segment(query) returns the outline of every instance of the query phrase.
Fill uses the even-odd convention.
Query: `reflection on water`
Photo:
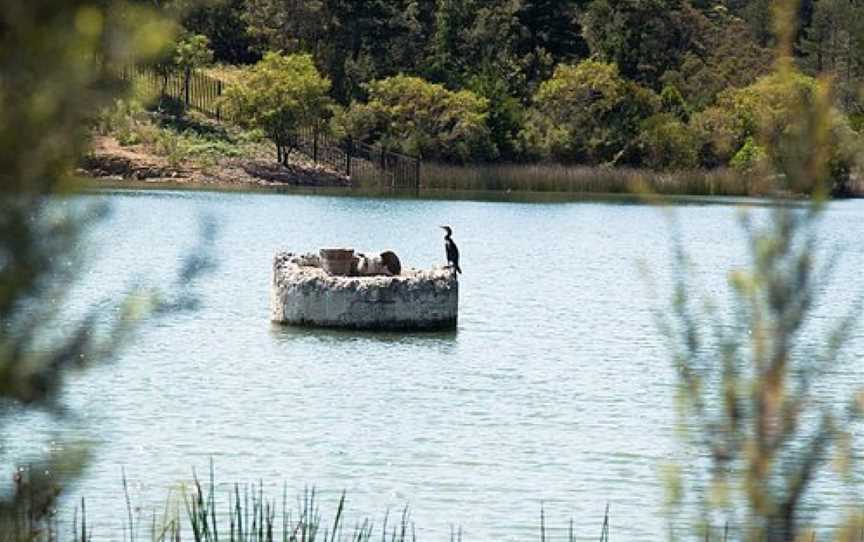
[[[222,483],[263,480],[274,496],[316,484],[328,510],[347,489],[349,519],[369,515],[380,521],[384,512],[410,504],[421,538],[442,539],[452,524],[462,525],[467,540],[523,540],[536,537],[541,501],[552,528],[563,528],[572,516],[579,539],[597,539],[606,503],[611,503],[614,536],[628,541],[663,537],[661,466],[687,453],[675,439],[673,392],[675,379],[650,311],[670,293],[669,227],[665,214],[650,206],[603,201],[532,203],[228,192],[122,190],[89,195],[111,201],[115,212],[90,236],[97,255],[71,298],[74,309],[124,290],[131,277],[164,286],[173,280],[186,252],[196,244],[199,216],[213,216],[220,230],[214,249],[219,268],[201,283],[202,311],[174,316],[148,329],[116,364],[95,369],[71,382],[64,400],[88,421],[82,437],[99,442],[92,465],[69,497],[86,495],[97,535],[114,532],[122,516],[120,469],[125,466],[136,502],[147,512],[212,457]],[[286,328],[267,321],[271,259],[278,250],[305,251],[325,246],[350,246],[364,251],[395,250],[405,265],[421,267],[444,263],[440,223],[451,223],[462,254],[459,329],[452,333],[384,334]],[[681,233],[705,291],[722,297],[728,270],[747,263],[734,205],[677,205]],[[843,286],[829,290],[814,322],[829,320],[862,286],[864,201],[834,203],[826,216],[822,238],[847,247],[837,273]],[[31,438],[50,438],[50,421],[34,416],[23,421]],[[839,378],[849,385],[862,381],[859,365],[850,363]],[[637,263],[650,267],[658,289],[654,298]],[[827,498],[841,494],[837,481],[818,489]],[[864,339],[856,332],[851,356],[862,351]]]
[[[335,329],[319,329],[311,327],[300,327],[272,324],[271,329],[274,340],[287,343],[306,340],[321,341],[326,343],[359,342],[367,344],[371,347],[378,345],[387,346],[406,346],[421,345],[429,347],[452,345],[456,342],[458,331],[454,330],[409,333],[379,332],[370,333]]]

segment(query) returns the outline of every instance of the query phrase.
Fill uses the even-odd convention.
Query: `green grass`
[[[260,132],[243,130],[216,122],[199,113],[185,109],[177,100],[164,99],[145,108],[143,99],[133,99],[127,100],[117,100],[114,105],[101,113],[97,118],[95,130],[99,135],[114,136],[122,146],[143,145],[156,155],[165,157],[171,166],[176,167],[186,160],[200,166],[210,166],[225,158],[254,157],[268,157],[272,152],[266,138]]]
[[[723,169],[704,171],[659,172],[637,169],[576,166],[548,164],[512,165],[514,164],[456,166],[424,162],[421,173],[422,186],[426,189],[445,190],[475,190],[631,194],[743,196],[759,195],[765,188],[754,183],[752,179],[733,170]]]

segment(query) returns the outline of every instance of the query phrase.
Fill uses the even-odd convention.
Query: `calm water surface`
[[[664,537],[661,465],[689,456],[676,437],[673,399],[674,373],[650,312],[668,299],[671,265],[668,214],[650,206],[596,202],[544,203],[437,201],[178,191],[116,191],[87,197],[111,203],[114,212],[91,236],[93,260],[70,302],[77,308],[120,293],[131,283],[171,284],[184,255],[195,245],[201,216],[211,216],[219,226],[215,250],[218,268],[200,283],[203,306],[199,312],[173,316],[146,330],[114,365],[89,371],[69,384],[64,400],[76,412],[86,437],[97,443],[92,463],[71,494],[85,495],[97,535],[115,538],[122,520],[121,467],[126,469],[134,500],[148,516],[173,487],[190,480],[192,467],[205,472],[212,457],[221,483],[263,481],[276,497],[284,481],[293,495],[314,484],[322,493],[322,507],[329,516],[342,489],[348,492],[349,521],[370,515],[380,523],[385,511],[409,504],[421,539],[444,540],[451,524],[462,525],[466,540],[537,540],[541,502],[551,527],[563,529],[572,516],[579,539],[597,539],[606,503],[611,505],[614,540],[656,540]],[[459,328],[455,333],[393,335],[300,330],[276,326],[267,321],[271,258],[277,250],[308,251],[327,246],[351,246],[363,251],[396,250],[405,265],[423,267],[443,263],[441,224],[452,224],[462,253]],[[674,211],[705,295],[723,295],[727,271],[747,262],[735,205],[678,205]],[[832,204],[822,228],[823,243],[843,246],[843,256],[813,325],[825,324],[862,291],[864,200]],[[864,342],[857,330],[838,380],[847,386],[861,383],[860,359]],[[21,442],[62,440],[41,417],[31,417]],[[831,479],[819,488],[820,499],[840,498],[846,490]],[[657,288],[652,289],[640,266],[650,268]]]

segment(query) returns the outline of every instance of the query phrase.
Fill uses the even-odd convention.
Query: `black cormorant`
[[[455,242],[451,239],[452,229],[448,226],[439,226],[446,231],[445,240],[445,247],[448,264],[452,266],[456,271],[458,273],[462,273],[461,269],[459,266],[459,252]]]

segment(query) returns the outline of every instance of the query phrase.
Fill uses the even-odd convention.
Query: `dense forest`
[[[864,68],[864,3],[846,0],[803,0],[799,6],[794,55],[795,77],[778,77],[774,72],[776,54],[770,0],[447,0],[224,0],[189,10],[182,19],[186,38],[204,36],[216,63],[252,66],[271,52],[308,55],[326,85],[328,105],[322,111],[335,131],[436,160],[458,163],[494,161],[518,162],[539,160],[596,165],[628,165],[662,170],[723,167],[750,168],[759,162],[772,138],[790,127],[797,98],[815,99],[829,83],[835,108],[831,121],[831,168],[836,178],[850,175],[859,144],[856,130],[862,123],[862,99],[858,91]]]

